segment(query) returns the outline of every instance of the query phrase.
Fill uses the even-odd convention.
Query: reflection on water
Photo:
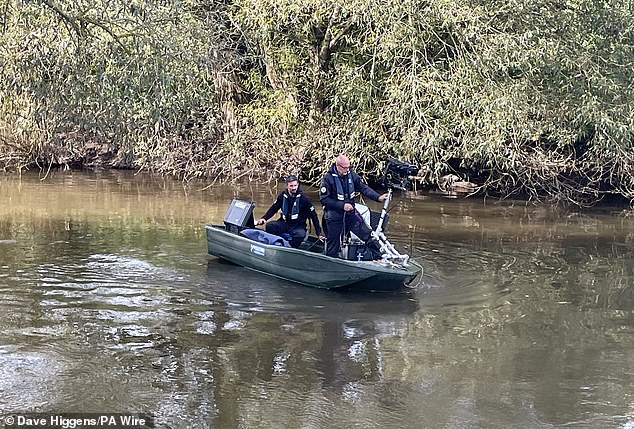
[[[387,230],[395,245],[423,263],[426,272],[420,287],[392,293],[362,294],[308,289],[205,256],[204,222],[221,220],[228,201],[234,196],[255,200],[260,215],[270,204],[276,189],[251,184],[205,188],[205,183],[182,183],[163,178],[125,172],[54,173],[42,182],[37,176],[0,177],[0,412],[39,411],[149,412],[155,415],[160,427],[605,427],[628,428],[634,427],[633,296],[634,218],[619,209],[577,213],[519,205],[435,199],[420,194],[399,195]]]
[[[297,286],[296,284],[264,275],[216,258],[211,258],[207,265],[207,279],[209,287],[234,305],[246,308],[250,311],[274,312],[279,311],[294,311],[300,313],[303,319],[315,319],[319,320],[330,319],[344,321],[352,317],[358,319],[372,319],[378,314],[387,317],[391,314],[400,317],[413,313],[418,305],[409,290],[393,292],[358,293],[337,291],[329,291]],[[341,308],[342,312],[336,310]]]

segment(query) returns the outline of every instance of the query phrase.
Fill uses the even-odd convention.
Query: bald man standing
[[[366,197],[378,202],[383,202],[389,194],[380,194],[361,181],[359,175],[352,171],[349,158],[345,154],[341,154],[336,157],[335,162],[323,178],[320,187],[320,200],[324,208],[324,213],[327,243],[326,254],[333,257],[338,257],[340,251],[343,238],[347,232],[352,232],[376,251],[380,248],[379,244],[371,238],[371,231],[355,208],[355,197],[360,193]]]

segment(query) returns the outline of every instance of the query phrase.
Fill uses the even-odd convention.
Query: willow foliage
[[[337,149],[351,152],[362,169],[378,171],[380,159],[389,154],[421,164],[426,181],[434,182],[443,174],[455,172],[503,195],[518,193],[531,197],[570,201],[580,204],[597,201],[604,193],[618,193],[634,198],[632,135],[633,11],[631,2],[567,1],[443,1],[427,2],[400,0],[391,3],[338,1],[282,2],[246,0],[238,2],[238,17],[256,56],[265,60],[260,70],[273,71],[279,82],[269,78],[255,96],[274,90],[279,98],[291,100],[294,116],[282,113],[283,131],[292,130],[294,137],[304,136],[302,153],[315,155],[308,165],[313,166]],[[331,33],[328,56],[322,58],[324,34]],[[266,106],[276,112],[282,104],[272,102]],[[280,128],[273,128],[270,135],[280,134]],[[249,104],[242,112],[249,117]]]
[[[348,152],[359,171],[378,174],[387,155],[418,163],[424,181],[433,185],[443,174],[454,173],[479,184],[484,192],[585,204],[597,202],[604,194],[615,193],[634,200],[633,100],[634,96],[634,8],[631,1],[567,0],[450,0],[424,1],[296,0],[170,1],[148,4],[111,1],[56,3],[51,0],[32,3],[9,0],[3,11],[1,45],[4,77],[0,82],[2,135],[1,161],[8,165],[9,146],[32,140],[40,144],[21,158],[44,160],[51,154],[66,154],[56,162],[83,156],[88,142],[116,146],[121,163],[179,175],[236,176],[266,172],[272,177],[293,172],[315,180],[337,152]],[[73,154],[78,140],[83,151]]]
[[[7,0],[3,9],[0,43],[3,77],[0,81],[0,122],[3,134],[0,143],[0,163],[8,164],[12,156],[27,165],[34,160],[45,163],[66,164],[95,160],[113,166],[150,166],[166,163],[180,173],[195,151],[180,145],[192,135],[217,138],[219,133],[214,122],[199,123],[198,117],[212,118],[216,111],[216,71],[226,61],[218,50],[223,41],[214,44],[218,30],[213,14],[192,2],[152,4],[116,0],[90,1],[33,1]]]

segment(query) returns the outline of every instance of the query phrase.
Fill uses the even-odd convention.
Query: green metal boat
[[[328,257],[323,254],[324,244],[315,237],[309,235],[299,248],[292,248],[258,242],[242,235],[225,221],[225,225],[206,225],[207,242],[209,254],[259,272],[311,287],[327,289],[347,289],[359,291],[379,291],[394,290],[419,282],[423,271],[421,265],[407,258],[396,261],[389,258],[367,261],[350,260]]]

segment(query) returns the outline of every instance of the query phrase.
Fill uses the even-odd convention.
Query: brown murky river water
[[[426,272],[418,288],[389,294],[358,294],[308,289],[207,257],[203,223],[221,221],[230,198],[237,196],[257,202],[256,215],[264,213],[277,190],[264,184],[211,187],[131,172],[53,172],[43,181],[36,175],[0,176],[0,414],[39,412],[141,412],[153,415],[159,428],[601,428],[634,429],[634,214],[620,209],[566,211],[491,200],[449,200],[422,194],[396,195],[387,234],[396,247],[422,262]]]

